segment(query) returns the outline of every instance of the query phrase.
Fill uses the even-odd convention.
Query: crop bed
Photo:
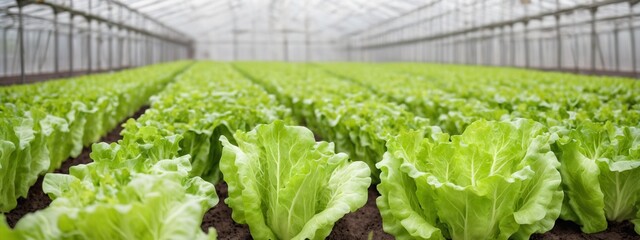
[[[370,233],[375,240],[390,240],[395,238],[382,230],[382,220],[374,200],[380,195],[374,187],[370,187],[368,193],[368,199],[366,204],[355,212],[346,215],[336,223],[327,239],[336,240],[368,239]],[[546,233],[533,235],[530,239],[541,240],[545,239],[552,240],[607,240],[611,239],[628,240],[640,239],[633,229],[633,225],[629,222],[617,223],[611,222],[608,229],[602,232],[591,234],[582,233],[578,225],[567,221],[558,220],[552,230]],[[240,239],[252,239],[248,227],[243,224],[239,224],[233,221],[231,217],[231,210],[224,202],[228,195],[226,182],[216,183],[216,190],[220,199],[220,203],[215,207],[209,210],[204,216],[202,226],[203,232],[210,227],[214,227],[218,231],[219,239],[239,240]]]
[[[14,227],[17,222],[25,215],[46,208],[51,203],[51,199],[42,191],[42,183],[44,176],[40,176],[34,185],[30,187],[27,198],[19,198],[17,207],[11,211],[5,214],[9,226]],[[74,158],[70,158],[63,162],[60,168],[56,169],[54,173],[69,174],[69,168],[76,165],[85,164],[92,162],[91,158],[89,156],[91,149],[90,147],[83,147],[81,154]],[[120,133],[123,129],[122,125],[126,120],[120,123],[113,129],[100,139],[100,142],[104,142],[109,143],[116,142],[121,139]],[[141,116],[148,107],[149,106],[144,106],[131,116],[129,117],[135,119]]]
[[[632,239],[640,239],[640,160],[640,83],[622,79],[605,79],[508,69],[410,64],[323,64],[182,62],[75,80],[30,85],[0,89],[0,119],[4,122],[0,136],[0,171],[7,172],[0,194],[3,213],[0,223],[0,235],[9,239],[285,239]],[[33,91],[49,90],[43,97],[30,97]],[[94,92],[95,83],[109,92]],[[114,86],[107,83],[110,77],[118,79]],[[75,88],[78,92],[64,93],[67,87]]]

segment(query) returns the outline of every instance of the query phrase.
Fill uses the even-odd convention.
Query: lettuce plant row
[[[370,168],[374,182],[378,182],[379,171],[375,166],[385,152],[385,146],[387,138],[404,130],[424,130],[430,127],[429,121],[425,118],[417,117],[402,106],[386,101],[368,89],[358,85],[333,76],[318,68],[302,64],[264,63],[235,63],[236,67],[277,96],[279,100],[291,108],[295,118],[317,133],[324,139],[335,143],[337,151],[348,153],[352,159],[365,162]]]
[[[527,118],[540,122],[550,127],[559,126],[574,128],[583,121],[608,122],[626,126],[636,126],[640,120],[640,84],[636,81],[607,78],[588,77],[569,74],[540,72],[515,69],[417,64],[319,64],[321,68],[367,87],[397,103],[407,105],[412,112],[431,119],[433,124],[439,126],[446,132],[452,134],[461,134],[469,124],[479,119],[496,120]]]
[[[172,84],[164,91],[151,99],[152,107],[148,110],[137,120],[130,120],[124,125],[123,136],[123,143],[136,142],[147,142],[144,135],[140,134],[141,130],[153,129],[153,135],[167,136],[179,135],[183,138],[179,143],[180,148],[178,155],[191,155],[192,168],[191,176],[199,176],[212,183],[217,183],[221,178],[218,166],[222,147],[219,138],[224,135],[234,143],[232,133],[238,130],[249,131],[259,124],[272,122],[279,119],[283,120],[289,124],[293,124],[289,109],[279,104],[275,98],[267,93],[257,85],[245,78],[228,64],[208,62],[202,62],[196,64],[188,71],[178,77],[176,84]]]
[[[563,196],[558,161],[549,146],[558,135],[546,132],[546,128],[534,121],[521,119],[512,123],[495,121],[478,123],[479,129],[467,137],[453,136],[459,139],[457,147],[451,145],[449,135],[442,132],[439,127],[430,125],[429,120],[415,116],[402,105],[385,100],[378,91],[360,83],[336,77],[314,66],[268,64],[268,70],[259,71],[265,65],[237,64],[240,69],[278,94],[289,104],[300,119],[324,137],[334,138],[337,146],[341,145],[340,136],[353,136],[359,133],[370,138],[348,138],[345,146],[356,146],[353,156],[359,156],[357,149],[370,149],[373,138],[380,148],[364,158],[354,158],[374,165],[381,170],[379,189],[382,196],[377,201],[383,217],[385,231],[394,234],[397,238],[416,239],[453,238],[457,239],[526,238],[533,233],[550,231],[561,210]],[[443,143],[442,149],[430,156],[424,155],[433,149],[415,149],[423,138]],[[428,169],[445,175],[438,183],[434,177],[426,178]],[[485,219],[486,226],[472,227],[479,219]],[[420,166],[427,164],[426,169],[410,168],[410,161]],[[454,202],[460,196],[465,195],[467,200]],[[441,210],[433,204],[442,201]],[[479,168],[488,168],[485,173],[479,173]],[[431,191],[446,191],[437,196]],[[522,142],[511,142],[509,138],[516,138]],[[486,139],[488,134],[494,134],[494,139]],[[473,139],[478,146],[469,147]],[[454,182],[449,177],[457,179],[463,182]],[[439,187],[428,187],[427,182]],[[386,151],[384,161],[380,154]],[[493,140],[501,140],[500,146]],[[400,154],[394,159],[392,153]],[[471,156],[478,158],[469,162]],[[408,138],[399,142],[398,138]],[[534,192],[527,196],[526,191]]]
[[[26,197],[28,191],[40,174],[57,169],[69,157],[75,157],[79,155],[83,147],[97,141],[126,117],[132,114],[148,101],[149,96],[160,91],[165,84],[173,79],[173,76],[186,67],[187,61],[178,63],[164,64],[123,71],[112,74],[102,74],[24,85],[9,86],[0,88],[0,177],[0,212],[7,212],[15,208],[19,197]]]
[[[621,221],[630,220],[636,224],[636,231],[640,233],[640,181],[637,177],[640,172],[640,134],[640,83],[632,80],[578,76],[569,74],[551,73],[511,69],[413,64],[326,64],[321,67],[338,75],[371,89],[397,103],[407,105],[412,112],[429,118],[446,132],[465,135],[466,128],[479,120],[510,121],[525,118],[542,123],[557,140],[549,143],[560,162],[560,170],[564,195],[564,204],[560,217],[580,224],[584,232],[591,233],[607,229],[607,221]],[[438,161],[430,158],[419,157],[427,160]]]
[[[151,97],[151,107],[140,118],[127,120],[118,143],[92,145],[93,163],[72,167],[69,174],[46,174],[43,189],[54,201],[48,208],[25,216],[13,230],[0,223],[0,235],[18,239],[212,239],[216,237],[215,229],[204,232],[199,228],[204,213],[219,202],[213,185],[223,179],[228,185],[229,198],[225,202],[233,209],[232,217],[237,223],[247,224],[254,239],[325,239],[339,218],[365,205],[368,188],[373,182],[381,195],[377,200],[385,231],[400,239],[528,239],[532,234],[550,231],[558,217],[575,222],[588,234],[606,229],[608,221],[631,221],[640,232],[640,83],[628,80],[590,77],[510,69],[419,64],[354,64],[226,63],[199,62],[179,75],[158,95]],[[37,119],[37,111],[12,110],[15,115]],[[2,113],[25,106],[7,100]],[[19,145],[26,135],[14,134],[8,142]],[[23,156],[39,156],[43,154],[26,147]],[[38,144],[48,146],[43,134]],[[315,142],[318,136],[330,142]],[[66,113],[57,117],[71,117]]]
[[[92,163],[72,167],[69,174],[47,174],[42,189],[54,199],[49,208],[24,216],[12,231],[4,226],[3,232],[18,239],[215,239],[217,233],[212,228],[207,235],[199,227],[204,213],[219,202],[212,182],[219,180],[218,162],[220,154],[217,137],[239,129],[251,129],[253,124],[287,118],[288,111],[276,104],[274,99],[224,64],[208,63],[197,63],[182,74],[160,94],[152,98],[152,105],[138,120],[131,119],[124,124],[123,139],[110,145],[105,143],[94,144],[91,152]]]
[[[316,143],[311,132],[305,128],[284,126],[292,123],[287,109],[277,104],[274,98],[232,70],[228,65],[216,63],[198,63],[182,74],[160,94],[152,98],[152,106],[140,118],[124,123],[123,139],[110,145],[103,143],[93,145],[91,156],[94,163],[72,167],[69,175],[47,173],[43,189],[55,200],[48,208],[26,216],[12,229],[0,225],[0,233],[15,239],[211,239],[216,238],[216,229],[209,229],[208,235],[200,230],[201,219],[206,211],[217,204],[218,200],[212,182],[219,181],[218,162],[222,153],[218,137],[222,140],[226,151],[237,145],[244,155],[258,157],[251,159],[237,159],[226,156],[220,165],[220,169],[244,169],[249,164],[258,168],[252,170],[266,174],[233,175],[241,171],[227,171],[224,176],[229,188],[230,198],[226,201],[234,210],[234,220],[248,224],[255,238],[303,238],[322,239],[328,235],[334,223],[347,213],[364,205],[371,180],[369,168],[362,162],[349,163],[346,153],[335,154],[332,144],[326,142]],[[277,206],[273,209],[263,209],[258,201],[249,199],[256,196],[280,196],[263,199],[264,204]],[[259,145],[245,149],[256,132],[268,139],[252,143]],[[260,169],[261,165],[282,160],[277,168]],[[276,150],[293,155],[273,158]],[[311,171],[318,174],[313,178],[305,178]],[[268,181],[274,177],[280,177],[280,181]],[[258,147],[272,150],[256,151]],[[254,190],[251,195],[244,187]],[[270,125],[257,125],[273,121]],[[256,186],[272,186],[257,189]]]

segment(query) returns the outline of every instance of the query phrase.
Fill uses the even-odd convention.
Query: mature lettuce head
[[[46,147],[46,139],[40,132],[34,130],[34,123],[32,119],[19,117],[5,117],[0,111],[0,212],[7,212],[16,207],[18,197],[26,198],[30,187],[35,183],[39,175],[45,172],[49,167],[49,153]]]
[[[281,120],[268,125],[260,125],[250,132],[239,131],[233,134],[238,146],[231,144],[227,138],[222,135],[221,140],[224,146],[220,165],[224,178],[228,185],[229,197],[225,201],[233,210],[232,218],[238,223],[247,223],[254,239],[323,239],[328,236],[335,222],[346,214],[363,206],[367,199],[367,189],[371,182],[369,168],[364,162],[349,162],[347,154],[341,153],[335,154],[333,143],[321,142],[316,143],[312,132],[306,128],[285,126]]]
[[[562,165],[560,169],[563,179],[563,185],[566,196],[562,214],[562,218],[576,222],[582,226],[582,231],[589,233],[604,231],[607,227],[607,220],[616,221],[632,220],[636,227],[636,232],[640,233],[640,129],[633,127],[615,127],[609,123],[604,124],[584,122],[558,141],[558,155]]]
[[[400,239],[441,239],[445,238],[462,239],[528,239],[531,234],[550,230],[559,214],[563,197],[560,185],[561,179],[558,170],[559,164],[549,145],[554,139],[541,124],[528,120],[519,119],[511,122],[491,122],[480,120],[470,125],[462,135],[451,137],[451,142],[445,134],[434,134],[431,139],[424,139],[421,132],[403,133],[387,142],[388,151],[377,167],[381,169],[381,184],[377,186],[381,196],[376,200],[383,219],[384,230]]]
[[[12,230],[4,223],[0,221],[0,236],[18,240],[45,239],[183,239],[215,239],[216,234],[214,229],[209,229],[209,235],[202,232],[200,226],[204,213],[210,208],[216,205],[218,201],[214,186],[198,177],[189,177],[191,166],[188,155],[169,159],[133,159],[126,157],[119,145],[102,143],[93,145],[92,157],[95,162],[89,164],[72,167],[69,174],[46,174],[43,184],[43,189],[54,200],[47,208],[24,216]],[[164,148],[160,145],[155,148]]]

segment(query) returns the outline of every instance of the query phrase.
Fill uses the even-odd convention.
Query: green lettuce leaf
[[[368,186],[371,182],[369,168],[364,162],[349,162],[347,154],[341,153],[335,154],[333,143],[321,142],[316,143],[312,132],[306,128],[286,126],[281,120],[268,125],[260,125],[250,132],[237,131],[234,135],[237,146],[230,143],[225,136],[220,136],[224,147],[220,164],[220,168],[228,185],[229,195],[225,202],[233,209],[232,217],[236,222],[248,224],[252,235],[256,239],[323,239],[328,236],[335,222],[348,213],[361,207],[366,203]]]
[[[558,142],[558,155],[562,165],[560,169],[563,177],[563,185],[566,197],[561,218],[579,223],[583,232],[590,233],[602,231],[607,228],[607,220],[620,222],[626,220],[631,220],[638,226],[638,215],[640,207],[640,157],[640,129],[633,127],[616,127],[609,123],[604,124],[589,122],[584,122]]]
[[[528,239],[531,234],[545,232],[552,228],[560,212],[563,197],[560,185],[561,179],[558,170],[559,164],[550,148],[555,136],[546,134],[542,125],[529,120],[520,119],[509,122],[499,122],[477,121],[468,126],[462,135],[454,136],[448,142],[448,135],[433,135],[429,138],[423,138],[424,133],[415,131],[403,133],[389,140],[384,158],[377,166],[381,171],[381,184],[377,186],[381,195],[377,201],[383,220],[383,229],[401,239],[441,239],[445,238],[462,239]]]
[[[209,229],[210,234],[205,234],[200,228],[202,217],[207,210],[217,204],[218,199],[213,185],[197,177],[193,178],[189,177],[190,166],[189,155],[177,158],[161,160],[152,165],[138,169],[113,169],[110,173],[99,167],[90,167],[104,164],[99,162],[90,164],[82,170],[75,169],[72,175],[58,174],[47,174],[42,187],[54,200],[48,208],[25,216],[19,221],[14,229],[10,230],[5,226],[0,226],[0,232],[5,231],[19,239],[192,239],[215,239],[215,229]],[[95,149],[99,152],[117,149]]]
[[[0,154],[0,193],[0,212],[6,212],[16,207],[18,197],[27,197],[29,188],[35,183],[39,175],[45,172],[49,166],[49,161],[45,138],[40,132],[34,131],[34,123],[32,119],[15,117],[16,118],[2,118],[0,122]]]

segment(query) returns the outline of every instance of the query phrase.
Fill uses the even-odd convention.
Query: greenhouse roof
[[[395,1],[377,0],[225,0],[218,1],[204,0],[183,1],[179,0],[88,0],[80,1],[58,0],[44,2],[73,8],[124,23],[142,24],[149,29],[149,24],[138,17],[124,14],[117,7],[132,9],[147,16],[149,20],[176,30],[172,33],[178,37],[189,37],[197,42],[229,39],[234,33],[239,35],[246,34],[307,34],[317,38],[336,40],[360,35],[373,27],[380,29],[387,25],[391,28],[396,25],[408,24],[429,18],[441,18],[448,30],[453,30],[485,25],[530,17],[542,16],[549,17],[559,11],[564,14],[571,14],[576,11],[587,11],[591,5],[608,5],[598,10],[598,14],[604,16],[618,14],[622,11],[628,11],[628,1],[614,0],[491,0],[484,1],[466,0],[399,0]],[[44,19],[51,18],[51,10],[42,7],[26,8],[22,12],[32,17],[25,20],[25,25],[37,27]],[[0,0],[0,8],[5,14],[2,24],[15,24],[16,0]],[[83,22],[76,20],[80,26]],[[60,19],[63,23],[68,20]],[[414,15],[413,17],[399,17]]]

